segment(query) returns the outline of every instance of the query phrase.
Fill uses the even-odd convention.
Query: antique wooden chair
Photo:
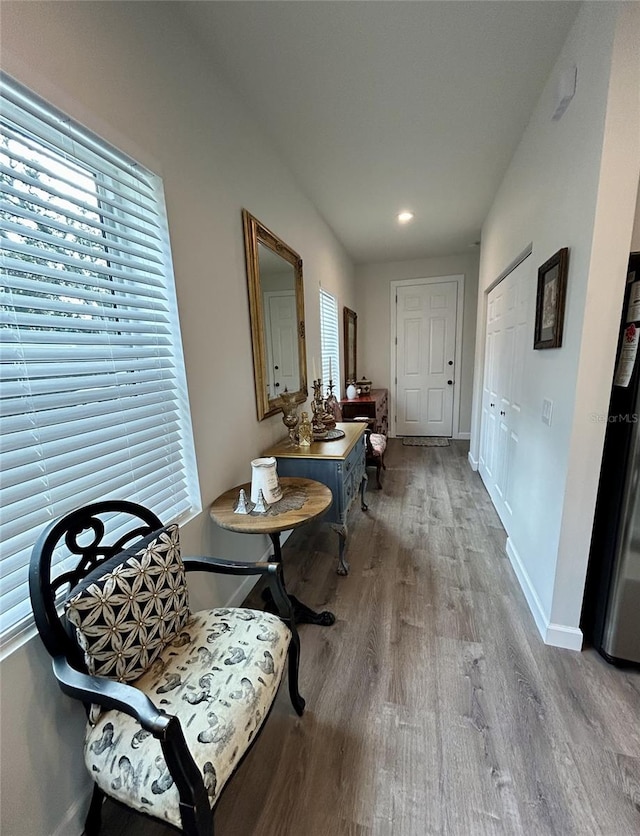
[[[384,462],[384,455],[387,444],[387,438],[385,434],[373,432],[372,428],[375,424],[375,420],[366,416],[357,417],[350,419],[344,419],[342,413],[339,403],[336,401],[333,407],[333,411],[336,421],[358,422],[367,424],[367,429],[365,432],[365,445],[366,467],[376,467],[376,484],[378,489],[382,489],[382,485],[380,477],[381,470],[386,470],[386,466]]]
[[[381,433],[375,433],[368,429],[365,431],[366,459],[366,467],[376,467],[376,482],[378,490],[382,488],[380,476],[381,470],[386,470],[386,466],[384,462],[384,455],[387,444],[387,437]]]
[[[155,514],[138,504],[115,500],[88,505],[48,525],[33,549],[29,576],[32,605],[39,633],[53,660],[53,671],[63,692],[83,702],[88,715],[84,752],[86,765],[95,783],[85,827],[86,836],[99,834],[103,801],[107,795],[142,813],[159,818],[190,836],[213,836],[213,808],[230,775],[255,740],[274,701],[287,659],[290,697],[297,714],[302,715],[305,703],[298,691],[299,640],[277,562],[243,563],[204,557],[181,558],[177,525],[163,526]],[[191,613],[184,572],[194,570],[240,575],[263,574],[267,579],[280,616],[242,608],[222,608]],[[53,553],[60,574],[52,578]]]

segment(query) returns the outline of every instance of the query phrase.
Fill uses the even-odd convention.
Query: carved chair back
[[[58,613],[61,602],[83,578],[101,564],[126,548],[142,537],[162,527],[162,522],[153,512],[138,504],[123,500],[109,500],[88,505],[52,522],[41,534],[33,548],[29,573],[30,596],[37,628],[51,657],[64,656],[75,669],[86,670],[83,654],[73,634],[68,631],[65,618]],[[62,547],[66,551],[61,573],[52,577],[53,555]]]

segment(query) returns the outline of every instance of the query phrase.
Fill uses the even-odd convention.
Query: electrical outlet
[[[552,418],[553,402],[548,399],[543,399],[542,412],[542,422],[548,426],[551,426]]]

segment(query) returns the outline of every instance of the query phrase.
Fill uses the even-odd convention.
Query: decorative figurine
[[[253,509],[254,513],[261,514],[265,514],[268,512],[269,508],[265,500],[264,495],[261,488],[258,493],[258,498],[256,503]]]
[[[254,506],[251,502],[247,500],[246,494],[244,489],[240,489],[238,500],[236,505],[234,508],[234,513],[247,515],[250,514]]]
[[[325,408],[324,399],[322,393],[322,381],[319,379],[313,381],[314,397],[311,404],[313,416],[312,422],[313,430],[313,435],[316,440],[321,440],[326,436],[328,428],[326,422],[327,415]]]
[[[327,396],[324,402],[324,423],[326,428],[331,429],[336,426],[336,416],[338,413],[338,403],[337,399],[333,393],[334,385],[332,379],[330,378],[327,390]]]

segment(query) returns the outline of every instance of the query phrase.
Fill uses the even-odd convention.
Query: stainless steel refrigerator
[[[640,665],[640,253],[631,253],[615,371],[608,416],[591,416],[592,420],[607,420],[607,426],[582,619],[582,628],[586,637],[610,663],[622,665]]]

